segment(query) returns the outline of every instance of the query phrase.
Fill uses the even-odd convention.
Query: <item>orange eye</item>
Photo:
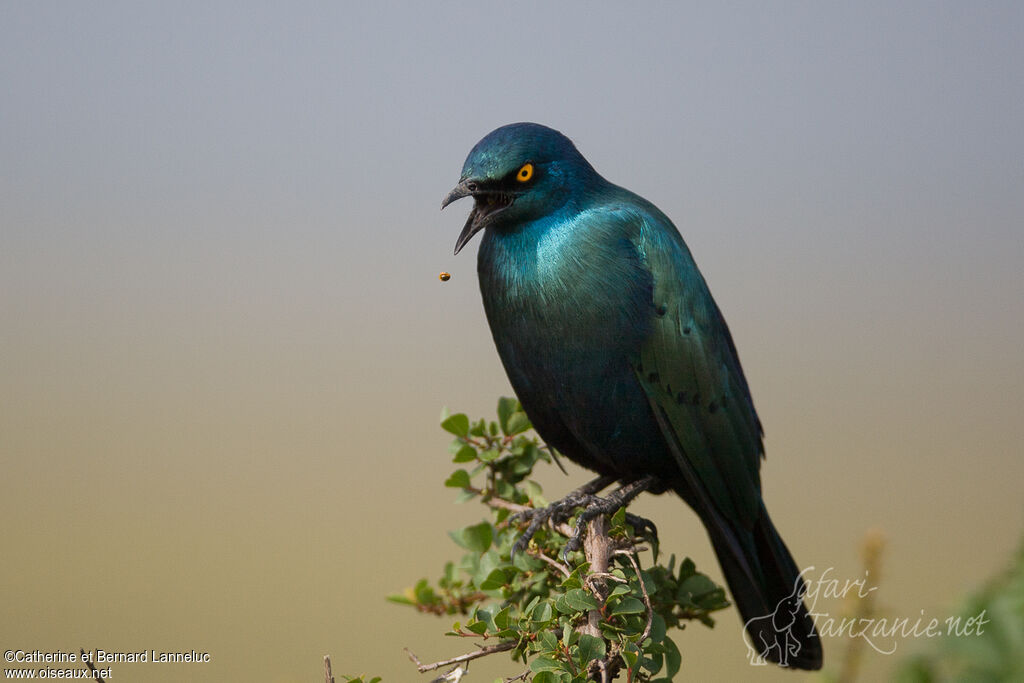
[[[519,170],[516,176],[517,181],[521,182],[525,182],[529,181],[532,177],[534,172],[534,168],[532,163],[525,163]]]

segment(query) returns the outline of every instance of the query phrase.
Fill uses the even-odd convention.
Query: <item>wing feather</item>
[[[750,529],[760,514],[759,464],[763,451],[760,425],[727,326],[689,252],[673,226],[660,224],[659,218],[643,216],[645,225],[638,233],[637,248],[652,276],[655,318],[650,333],[637,358],[637,376],[653,405],[659,406],[665,419],[659,423],[673,432],[665,438],[680,445],[674,452],[683,471],[691,470],[721,514]]]

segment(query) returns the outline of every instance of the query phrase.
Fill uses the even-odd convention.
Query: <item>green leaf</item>
[[[583,578],[587,573],[589,569],[589,564],[584,563],[574,569],[571,574],[562,581],[561,585],[566,589],[573,588],[580,588],[583,584]]]
[[[531,662],[530,669],[535,672],[553,671],[558,672],[565,670],[565,664],[547,656],[539,656]]]
[[[483,591],[489,591],[501,589],[507,582],[507,578],[504,571],[500,569],[493,569],[487,576],[478,586]]]
[[[486,632],[487,628],[487,624],[483,621],[473,621],[465,626],[466,630],[477,634],[482,635]]]
[[[656,652],[647,657],[644,658],[642,664],[643,668],[647,669],[652,674],[657,674],[663,668],[663,656],[660,652]]]
[[[508,420],[511,415],[520,409],[518,400],[510,397],[502,397],[498,399],[497,412],[500,425],[503,433],[509,435],[508,426]]]
[[[461,412],[448,417],[441,422],[441,427],[448,432],[461,437],[466,437],[469,432],[469,421],[467,416]]]
[[[480,555],[478,564],[472,573],[474,583],[478,586],[483,583],[494,570],[501,567],[503,563],[498,553],[493,550],[488,550]]]
[[[605,658],[606,652],[606,644],[604,640],[589,634],[581,634],[578,646],[578,661],[581,668],[584,668],[592,661]]]
[[[469,473],[463,469],[459,469],[454,472],[451,475],[444,483],[445,487],[462,488],[469,488],[471,484]]]
[[[627,632],[628,631],[634,635],[638,635],[638,626],[634,625],[633,629],[627,628],[622,628],[613,625],[609,622],[605,621],[600,623],[599,626],[603,636],[609,641],[614,641],[619,640],[618,634]]]
[[[613,608],[612,613],[614,615],[625,614],[637,614],[646,612],[646,607],[642,601],[633,597],[625,597]]]
[[[626,584],[616,584],[612,590],[609,595],[609,598],[615,597],[621,595],[630,593],[632,589]]]
[[[532,621],[542,623],[550,621],[552,617],[552,607],[550,602],[546,601],[537,606],[532,615]]]
[[[525,446],[512,448],[511,452],[513,456],[512,472],[521,477],[526,477],[531,473],[537,460],[537,449],[531,443]]]
[[[501,454],[499,450],[492,448],[490,448],[479,453],[477,456],[481,461],[486,462],[490,462],[498,458]]]
[[[513,567],[523,572],[533,572],[545,566],[542,561],[524,552],[516,554],[512,563]],[[510,547],[514,537],[510,536],[505,539]]]
[[[515,489],[513,485],[503,479],[499,479],[496,483],[495,487],[497,495],[501,498],[508,500],[513,498],[515,494]]]
[[[583,589],[578,588],[567,591],[564,596],[566,604],[575,611],[583,612],[599,608],[600,604],[596,598]]]
[[[680,602],[692,602],[693,599],[698,598],[716,590],[717,586],[706,576],[700,573],[696,573],[686,579],[681,583],[677,592],[677,596]]]
[[[654,643],[658,643],[664,640],[666,636],[666,624],[664,618],[658,614],[654,614],[652,621],[652,627],[650,637]]]
[[[422,579],[413,587],[413,592],[416,602],[420,604],[429,604],[436,600],[436,595],[426,579]]]
[[[539,644],[547,651],[552,652],[558,649],[558,638],[550,631],[544,631],[539,634],[538,639]]]
[[[624,649],[621,654],[626,663],[628,668],[632,669],[636,666],[638,659],[638,653],[634,650]]]
[[[493,621],[498,629],[507,629],[514,625],[512,619],[510,611],[511,609],[511,605],[509,605],[500,610],[497,614],[494,615]]]
[[[457,463],[468,462],[475,460],[477,456],[476,449],[467,444],[468,445],[463,445],[458,449],[454,455],[453,462]]]
[[[665,656],[666,678],[670,680],[679,672],[681,665],[681,655],[677,647],[671,638],[666,637],[662,642],[665,647]]]
[[[485,521],[480,524],[469,526],[457,531],[450,531],[449,536],[459,545],[469,550],[480,552],[486,551],[491,545],[493,538],[493,531],[491,525]]]
[[[393,594],[386,596],[386,600],[398,604],[411,605],[415,605],[416,603],[408,597],[404,595],[400,594]]]
[[[515,412],[509,417],[505,433],[509,435],[516,435],[525,432],[531,428],[531,422],[524,412]]]
[[[478,609],[476,615],[479,620],[486,624],[488,632],[494,632],[500,629],[498,627],[494,622],[492,611],[497,609],[496,605],[489,607],[483,607]]]
[[[478,494],[471,490],[463,489],[455,498],[454,502],[458,504],[464,503],[475,498]]]

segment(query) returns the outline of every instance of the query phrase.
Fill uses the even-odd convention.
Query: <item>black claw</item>
[[[658,537],[658,533],[656,525],[651,521],[647,519],[627,512],[625,516],[626,522],[633,527],[635,533],[640,536],[646,536],[649,534],[656,541]]]
[[[575,544],[577,546],[572,548],[574,539],[570,539],[563,548],[560,554],[561,561],[565,564],[569,564],[569,554],[578,550],[579,543]]]
[[[511,548],[509,557],[510,561],[514,561],[515,557],[521,552],[525,551],[529,543],[529,539],[524,536],[520,536],[515,542]]]

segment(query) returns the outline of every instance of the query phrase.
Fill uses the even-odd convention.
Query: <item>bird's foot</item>
[[[539,529],[550,521],[556,524],[566,522],[578,507],[586,506],[593,500],[597,499],[594,494],[614,482],[616,478],[609,476],[601,476],[571,492],[561,499],[554,502],[543,508],[534,508],[516,513],[510,521],[517,522],[529,521],[527,528],[517,540],[511,550],[511,557],[527,548],[530,541]]]
[[[517,513],[513,519],[517,521],[529,521],[527,528],[511,548],[512,556],[526,549],[534,534],[544,525],[550,521],[556,524],[566,522],[578,508],[584,508],[577,519],[573,532],[561,554],[564,561],[568,554],[580,548],[589,521],[603,514],[613,514],[626,505],[640,493],[655,484],[655,477],[648,476],[621,486],[606,497],[594,495],[614,481],[614,477],[604,476],[592,481],[546,507]],[[652,521],[626,512],[626,522],[642,535],[648,533],[657,538],[657,529]]]
[[[596,517],[606,514],[611,515],[627,505],[642,492],[649,489],[656,483],[656,479],[650,475],[623,485],[604,498],[591,496],[592,500],[587,504],[577,519],[573,534],[567,542],[562,553],[563,560],[569,553],[577,550],[582,546],[582,542],[588,523]],[[625,517],[626,523],[633,527],[635,532],[645,536],[649,532],[653,538],[657,538],[657,528],[653,522],[645,518],[626,512]]]
[[[563,560],[569,553],[581,549],[587,525],[594,518],[603,514],[614,514],[623,506],[610,503],[607,499],[595,498],[596,502],[586,508],[577,520],[575,527],[562,552]],[[632,527],[636,535],[656,539],[658,535],[656,525],[649,519],[625,512],[625,522]]]

